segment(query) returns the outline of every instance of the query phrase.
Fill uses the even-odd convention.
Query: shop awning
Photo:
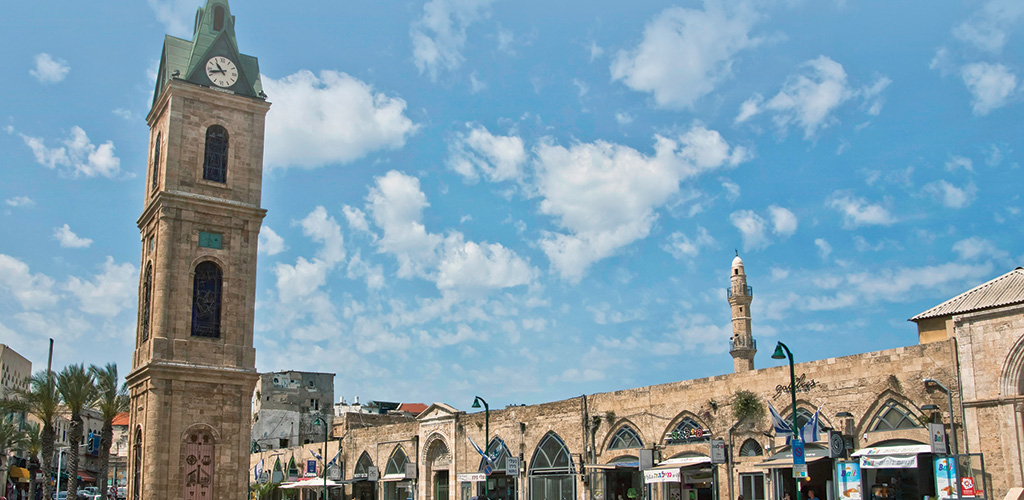
[[[21,479],[28,479],[30,476],[28,469],[15,466],[10,467],[9,476],[10,478]]]
[[[611,470],[629,468],[639,468],[639,461],[631,461],[629,462],[619,462],[604,464],[584,464],[584,468],[592,470]]]
[[[402,481],[408,479],[404,473],[402,474],[387,474],[381,477],[379,481],[385,482]]]
[[[707,463],[711,463],[711,458],[707,456],[689,456],[687,457],[680,457],[667,459],[659,463],[653,470],[664,469],[677,469],[683,467],[698,465]]]
[[[84,471],[79,471],[78,473],[78,477],[84,482],[95,482],[95,477],[92,475]]]
[[[312,477],[312,478],[303,479],[292,483],[282,483],[279,487],[283,489],[308,488],[324,488],[325,483],[323,478]],[[332,487],[341,486],[342,483],[333,481],[328,479],[326,482],[326,487]]]
[[[766,468],[791,468],[793,464],[792,450],[787,446],[784,450],[773,455],[766,461],[756,464],[756,466]],[[823,447],[815,445],[809,445],[805,447],[805,463],[811,463],[828,457],[828,450]]]
[[[930,445],[915,444],[911,445],[884,446],[864,448],[851,453],[851,457],[858,457],[861,468],[887,469],[906,468],[917,468],[917,455],[923,453],[931,453]]]

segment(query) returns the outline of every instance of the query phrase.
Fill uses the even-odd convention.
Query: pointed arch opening
[[[643,448],[643,442],[638,432],[631,426],[627,424],[620,427],[613,435],[607,447],[608,450],[618,450]]]
[[[384,500],[404,500],[408,498],[414,498],[414,485],[415,473],[410,477],[406,472],[407,466],[415,467],[415,464],[409,461],[408,456],[401,445],[397,445],[390,456],[385,467],[385,473],[381,479],[384,483]]]
[[[141,305],[139,330],[140,332],[141,342],[146,342],[149,337],[153,278],[153,268],[152,263],[148,263],[144,275]]]
[[[889,399],[881,406],[875,414],[868,428],[869,431],[888,431],[906,429],[922,428],[923,426],[919,418],[905,406],[894,399]]]
[[[211,125],[206,132],[206,139],[204,155],[203,172],[203,179],[220,183],[225,183],[228,164],[228,155],[229,137],[228,132],[223,126],[217,125]]]
[[[529,471],[530,481],[530,494],[531,500],[559,500],[567,498],[575,498],[575,470],[568,448],[560,437],[550,430],[540,441],[531,458]]]
[[[152,171],[151,190],[155,191],[160,183],[158,182],[160,169],[162,133],[158,132],[154,143],[152,163],[153,165]]]
[[[141,427],[136,429],[132,453],[132,462],[133,468],[131,476],[131,495],[133,500],[139,500],[141,497],[142,481],[141,483],[142,459],[142,445],[143,437]]]
[[[222,30],[224,22],[225,15],[225,11],[223,7],[218,5],[214,9],[214,15],[213,30],[218,32]]]
[[[198,264],[195,269],[193,288],[192,319],[191,332],[192,336],[219,338],[221,333],[220,328],[222,297],[223,273],[218,265],[210,261],[205,261]]]
[[[354,468],[353,475],[354,482],[352,484],[353,491],[352,500],[377,500],[377,481],[369,481],[370,471],[374,464],[367,451],[363,451],[360,455]]]
[[[677,422],[675,426],[667,434],[665,439],[667,444],[682,444],[709,441],[711,436],[711,430],[701,422],[691,415],[683,415]]]

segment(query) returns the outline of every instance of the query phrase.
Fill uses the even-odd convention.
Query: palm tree
[[[27,411],[37,417],[43,424],[42,430],[40,434],[41,444],[42,471],[46,480],[43,481],[43,499],[53,499],[49,478],[54,475],[52,458],[54,454],[54,445],[56,437],[56,432],[54,428],[54,421],[60,409],[61,397],[56,385],[52,372],[43,371],[35,374],[31,377],[27,388],[18,391],[19,399]]]
[[[119,413],[126,412],[129,407],[129,399],[126,385],[118,385],[119,380],[116,363],[109,363],[103,368],[92,365],[89,370],[94,379],[97,392],[97,398],[94,405],[100,412],[103,420],[100,445],[100,469],[97,478],[100,488],[101,498],[107,498],[107,475],[109,463],[110,449],[112,442],[112,421]]]
[[[41,426],[34,422],[27,422],[26,427],[27,441],[26,445],[30,461],[37,461],[42,448]],[[30,475],[29,492],[28,499],[35,499],[35,493],[36,467],[29,465]]]
[[[15,423],[11,415],[0,418],[0,454],[6,463],[1,464],[9,471],[10,465],[8,455],[11,450],[21,449],[26,447],[28,438],[24,431],[21,430],[19,425]]]
[[[96,390],[92,374],[85,369],[84,364],[66,366],[57,376],[57,386],[66,407],[70,413],[69,440],[69,450],[68,465],[69,475],[67,491],[67,498],[78,498],[78,479],[79,447],[83,438],[83,421],[81,412],[96,400]]]

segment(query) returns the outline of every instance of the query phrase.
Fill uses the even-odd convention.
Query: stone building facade
[[[292,445],[323,441],[324,427],[315,423],[319,417],[324,420],[328,429],[333,425],[334,413],[332,405],[334,389],[334,373],[283,371],[262,374],[253,394],[253,417],[251,437],[254,449],[265,449],[286,448]]]

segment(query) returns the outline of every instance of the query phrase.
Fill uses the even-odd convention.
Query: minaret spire
[[[734,372],[738,373],[753,370],[754,366],[753,358],[756,353],[756,343],[752,335],[751,324],[750,305],[752,301],[752,287],[748,286],[743,262],[736,250],[736,256],[732,262],[730,277],[730,287],[728,291],[728,299],[732,313],[733,333],[730,352],[734,359]]]

